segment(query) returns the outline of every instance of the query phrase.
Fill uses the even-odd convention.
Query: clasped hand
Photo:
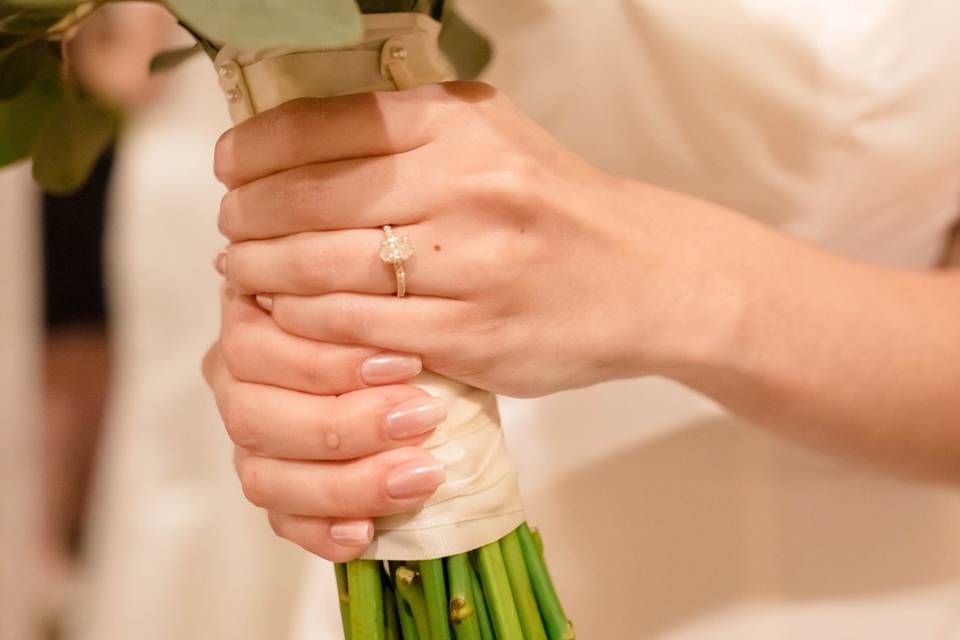
[[[677,307],[676,296],[656,283],[665,266],[661,254],[643,249],[678,232],[636,216],[638,202],[622,181],[593,168],[548,135],[489,86],[477,83],[450,83],[401,92],[294,101],[245,122],[221,137],[216,150],[215,174],[229,189],[220,206],[220,228],[232,244],[216,259],[224,278],[221,335],[203,365],[236,451],[236,467],[247,499],[266,509],[277,533],[330,560],[343,561],[360,555],[374,534],[370,517],[408,511],[421,505],[444,480],[443,468],[418,446],[445,417],[442,403],[406,382],[424,368],[478,387],[514,396],[535,396],[638,372],[666,361],[666,327],[645,310]],[[386,224],[410,238],[417,253],[406,262],[407,298],[397,299],[394,271],[377,255]],[[650,335],[641,359],[624,335]]]

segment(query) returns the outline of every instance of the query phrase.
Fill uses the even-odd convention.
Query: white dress
[[[112,335],[117,359],[89,534],[89,556],[83,591],[69,637],[85,640],[261,640],[285,635],[305,553],[272,535],[263,512],[244,501],[232,467],[232,449],[200,371],[201,357],[219,333],[218,278],[211,261],[225,243],[217,231],[216,217],[223,188],[212,177],[212,151],[218,136],[230,125],[211,62],[198,56],[172,75],[160,98],[131,122],[120,146],[112,191],[108,259]]]
[[[486,77],[567,145],[606,169],[713,200],[837,252],[867,261],[920,269],[937,265],[960,208],[960,9],[955,0],[913,3],[902,0],[713,0],[709,2],[666,0],[511,0],[460,0],[466,14],[493,36],[498,56]],[[503,400],[504,421],[531,523],[541,526],[552,571],[580,637],[689,640],[850,638],[936,640],[960,637],[960,498],[955,489],[913,484],[856,468],[785,443],[725,415],[712,403],[666,380],[648,379],[607,384],[532,401]],[[315,560],[303,595],[295,640],[340,637],[328,563]]]
[[[39,459],[41,439],[40,424],[36,412],[40,402],[39,391],[42,311],[39,298],[36,274],[39,258],[34,249],[39,243],[38,199],[29,182],[29,166],[21,165],[0,172],[0,288],[3,292],[3,303],[0,307],[0,407],[4,408],[0,422],[0,640],[21,640],[33,631],[32,608],[37,606],[37,572],[31,571],[31,553],[36,551],[34,543],[39,533],[40,500],[39,467],[30,461]]]

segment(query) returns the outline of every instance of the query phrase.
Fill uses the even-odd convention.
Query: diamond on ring
[[[386,225],[382,228],[387,237],[381,242],[380,257],[383,262],[393,266],[397,283],[397,297],[404,297],[406,292],[406,278],[403,263],[414,255],[414,249],[408,236],[397,236],[390,225]]]
[[[384,227],[384,231],[388,237],[381,242],[380,256],[382,261],[391,264],[408,260],[415,253],[411,242],[408,236],[398,236],[393,233],[392,229],[389,225]]]

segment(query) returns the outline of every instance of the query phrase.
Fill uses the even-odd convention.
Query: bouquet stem
[[[470,579],[472,590],[476,605],[481,635],[481,640],[496,640],[493,630],[492,623],[489,616],[489,611],[486,605],[486,599],[476,571],[471,566],[470,575]]]
[[[351,638],[350,613],[347,578],[347,565],[339,563],[335,565],[336,578],[341,618],[345,638],[349,640]]]
[[[350,625],[352,632],[352,638],[362,638],[366,640],[385,640],[384,602],[380,563],[372,560],[359,560],[348,563],[347,568],[349,606],[350,610]]]
[[[457,640],[482,640],[473,590],[470,577],[471,569],[467,554],[460,554],[447,559],[447,572],[450,588],[450,621],[453,626]]]
[[[549,575],[538,539],[525,523],[505,537],[470,553],[416,562],[385,562],[362,560],[336,565],[341,613],[346,640],[460,640],[575,640],[574,629],[564,613]]]
[[[539,533],[533,534],[525,522],[516,531],[518,539],[529,574],[535,596],[546,624],[550,639],[565,640],[573,640],[575,636],[573,625],[566,617],[547,568],[543,553],[543,548]]]
[[[525,561],[518,538],[517,531],[513,531],[502,539],[500,543],[505,566],[514,598],[524,638],[532,640],[547,640],[547,638],[532,588]]]

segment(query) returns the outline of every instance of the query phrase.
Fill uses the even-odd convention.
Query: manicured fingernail
[[[389,496],[396,499],[414,498],[431,494],[445,481],[445,472],[442,464],[435,460],[427,463],[420,462],[401,465],[391,471],[386,480],[386,490]]]
[[[333,541],[339,544],[351,546],[368,544],[372,540],[373,532],[373,527],[371,523],[367,521],[339,521],[331,525],[330,530],[330,536]]]
[[[448,416],[444,401],[440,398],[434,397],[421,397],[401,403],[394,408],[386,417],[387,430],[392,439],[401,440],[426,433],[432,430]]]
[[[273,307],[273,296],[266,294],[258,294],[255,298],[257,304],[263,309],[268,312],[272,311]]]
[[[391,383],[409,379],[419,374],[422,370],[422,363],[420,357],[413,355],[408,355],[396,353],[381,353],[368,358],[361,367],[361,375],[365,383],[373,385]]]
[[[227,252],[223,251],[216,256],[214,260],[214,266],[216,270],[220,275],[225,276],[226,274],[226,270]]]

